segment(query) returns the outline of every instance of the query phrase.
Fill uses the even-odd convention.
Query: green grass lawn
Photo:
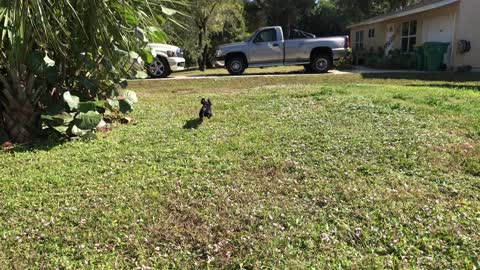
[[[0,269],[188,269],[199,268],[254,269],[380,269],[384,268],[453,269],[472,269],[479,266],[480,242],[480,85],[477,75],[426,74],[421,76],[396,74],[389,78],[384,75],[333,75],[257,78],[226,78],[211,80],[152,81],[132,82],[129,86],[138,91],[140,101],[134,113],[136,124],[121,126],[91,142],[78,141],[34,150],[0,154]],[[212,98],[214,117],[195,128],[201,97]]]

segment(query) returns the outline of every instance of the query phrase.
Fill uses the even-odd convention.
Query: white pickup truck
[[[241,75],[248,67],[266,67],[288,65],[303,65],[308,72],[325,73],[329,71],[333,65],[333,61],[348,55],[349,51],[350,41],[348,36],[317,38],[313,35],[300,31],[294,31],[295,35],[291,35],[288,39],[284,38],[283,29],[279,26],[260,28],[248,40],[244,42],[228,44],[217,47],[216,52],[216,61],[217,65],[224,66],[233,75]]]
[[[184,70],[185,68],[185,60],[183,57],[183,51],[178,47],[172,45],[155,43],[150,43],[145,47],[151,52],[154,57],[154,61],[151,63],[147,63],[147,74],[153,78],[164,78],[169,76],[172,72]]]

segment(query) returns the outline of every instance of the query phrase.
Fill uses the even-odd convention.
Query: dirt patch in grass
[[[470,174],[474,176],[480,176],[480,141],[476,140],[470,140],[466,142],[452,143],[444,145],[437,145],[430,147],[436,154],[433,155],[432,160],[433,166],[440,167],[443,171],[447,171],[451,172],[454,171],[458,172],[462,171]]]

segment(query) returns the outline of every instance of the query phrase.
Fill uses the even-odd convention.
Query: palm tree
[[[166,39],[162,26],[168,16],[175,12],[166,6],[182,2],[182,0],[0,0],[0,23],[1,27],[0,46],[0,119],[10,139],[18,143],[30,143],[40,131],[40,116],[42,112],[54,106],[57,97],[65,91],[76,91],[83,99],[96,99],[105,97],[126,74],[130,66],[120,52],[141,51],[145,43],[139,39],[139,33],[144,33],[151,41],[160,42]]]

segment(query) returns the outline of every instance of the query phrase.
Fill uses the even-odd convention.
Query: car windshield
[[[258,32],[258,31],[255,32],[248,38],[249,39],[244,42],[249,42],[253,40],[253,39],[256,35]]]

